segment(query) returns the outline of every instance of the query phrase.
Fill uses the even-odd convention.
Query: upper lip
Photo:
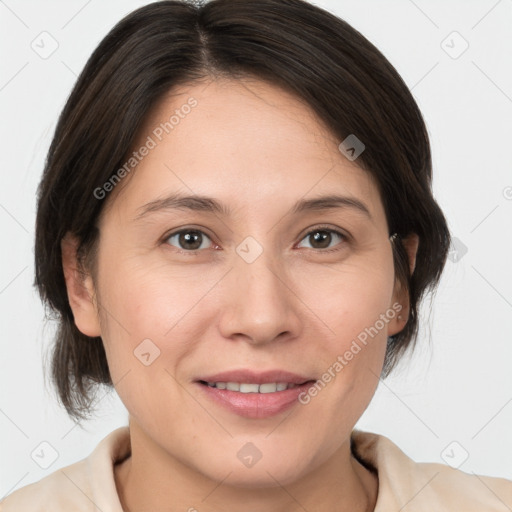
[[[283,370],[270,370],[262,372],[257,372],[247,369],[239,369],[237,370],[226,371],[202,377],[196,380],[208,382],[226,382],[249,383],[257,384],[270,383],[286,383],[301,384],[315,379]]]

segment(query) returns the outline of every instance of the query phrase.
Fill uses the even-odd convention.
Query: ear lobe
[[[93,281],[91,276],[83,271],[77,257],[77,252],[79,244],[78,239],[68,233],[61,241],[61,247],[63,271],[64,275],[69,303],[73,313],[75,324],[80,331],[84,334],[91,337],[97,337],[101,335],[98,313],[94,302],[95,292]]]

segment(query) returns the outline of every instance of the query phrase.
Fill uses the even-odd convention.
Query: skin
[[[383,364],[387,337],[402,330],[408,318],[408,296],[395,279],[387,222],[377,187],[368,174],[340,153],[337,140],[307,105],[285,91],[258,80],[214,80],[184,87],[166,96],[149,114],[133,147],[140,147],[155,128],[192,96],[199,104],[139,163],[136,169],[111,194],[100,219],[100,239],[95,272],[84,277],[77,271],[76,239],[69,235],[62,241],[64,273],[76,324],[85,335],[102,337],[115,388],[129,412],[132,453],[126,461],[115,466],[116,484],[124,510],[184,511],[193,507],[200,512],[243,509],[247,511],[373,511],[378,489],[378,479],[350,456],[349,434],[373,397]],[[396,316],[306,405],[298,405],[269,419],[242,418],[207,399],[193,381],[200,376],[238,368],[283,369],[318,379],[350,347],[351,341],[397,303],[402,304],[401,319]],[[135,221],[142,206],[175,192],[209,195],[232,209],[232,216],[185,210],[160,210]],[[333,193],[355,197],[367,206],[371,218],[351,207],[294,214],[290,212],[296,201]],[[184,227],[203,231],[202,247],[192,255],[171,234]],[[147,367],[134,356],[134,350],[147,337],[160,349],[160,356]],[[256,260],[248,264],[235,250],[248,235],[254,238],[264,250]],[[260,461],[247,469],[236,456],[239,449],[250,441],[263,453]],[[318,226],[347,234],[346,240],[333,235],[326,247],[314,242],[311,232]],[[413,236],[405,241],[412,271],[419,240]]]

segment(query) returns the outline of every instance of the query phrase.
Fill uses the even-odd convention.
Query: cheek
[[[317,403],[326,405],[332,401],[344,404],[344,414],[352,410],[351,416],[355,417],[362,412],[371,398],[377,385],[385,355],[388,336],[388,326],[396,316],[397,312],[392,306],[394,279],[392,252],[382,249],[371,260],[353,259],[354,263],[341,266],[336,270],[322,270],[322,275],[312,276],[303,284],[309,292],[303,292],[323,323],[329,330],[323,329],[326,335],[318,346],[319,372],[322,376],[318,394],[323,396]],[[337,417],[337,413],[334,409],[332,413]],[[328,391],[324,392],[324,384]]]
[[[102,306],[100,310],[102,318],[102,336],[111,377],[120,398],[133,417],[146,427],[155,431],[160,428],[158,411],[173,410],[174,418],[177,422],[182,411],[172,406],[180,401],[180,391],[173,378],[181,361],[189,359],[196,346],[189,341],[200,337],[191,335],[187,337],[183,333],[183,317],[197,298],[198,292],[184,286],[180,280],[171,282],[163,277],[162,272],[148,266],[133,265],[133,261],[118,261],[117,265],[110,266],[105,264],[102,269],[99,291]],[[151,410],[156,414],[147,414]]]
[[[187,293],[178,287],[173,287],[158,277],[158,272],[142,266],[133,264],[134,260],[125,260],[117,258],[110,258],[107,251],[100,262],[97,285],[102,331],[102,337],[112,378],[115,383],[129,372],[130,376],[126,381],[152,384],[157,372],[167,367],[173,368],[173,361],[169,359],[169,351],[165,349],[165,344],[172,338],[174,326],[182,313],[180,305],[188,301]],[[137,401],[137,397],[146,390],[148,386],[136,385],[131,387],[129,394],[130,401]],[[173,343],[172,356],[178,358],[180,354],[180,344]]]
[[[129,257],[121,258],[118,250],[115,257],[105,250],[99,267],[98,288],[101,303],[100,312],[102,319],[102,336],[113,383],[123,382],[116,388],[122,400],[135,415],[138,407],[145,404],[155,403],[159,396],[167,396],[171,403],[177,401],[179,392],[173,384],[172,375],[180,380],[188,362],[193,361],[205,331],[210,325],[209,309],[213,310],[207,296],[209,291],[220,278],[213,272],[200,272],[192,269],[192,265],[172,268],[150,258]]]
[[[300,296],[328,329],[323,329],[332,344],[331,350],[340,351],[353,339],[375,324],[383,314],[390,310],[392,303],[394,280],[394,271],[391,250],[384,246],[379,250],[372,251],[371,255],[359,257],[355,256],[338,265],[317,265],[313,270],[305,268],[301,272],[304,278],[296,281]],[[379,321],[378,326],[379,330],[385,330]]]
[[[105,306],[110,308],[109,325],[112,329],[124,331],[124,335],[128,334],[133,343],[152,336],[161,341],[171,335],[183,318],[192,310],[211,285],[211,280],[202,273],[192,273],[188,270],[174,269],[171,273],[168,267],[158,262],[154,263],[149,259],[135,257],[130,259],[118,260],[115,265],[109,265],[107,257],[100,283],[101,296]]]

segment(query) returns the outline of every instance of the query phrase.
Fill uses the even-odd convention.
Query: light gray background
[[[401,0],[324,0],[315,2],[345,19],[372,41],[385,54],[409,85],[424,115],[431,137],[435,175],[435,194],[448,219],[453,234],[468,251],[453,250],[429,316],[430,302],[423,309],[425,322],[417,351],[408,363],[382,384],[358,427],[386,435],[417,461],[448,462],[467,472],[512,478],[512,268],[512,150],[512,0],[451,1]],[[36,188],[58,116],[80,70],[97,44],[120,18],[146,1],[30,1],[0,0],[1,73],[0,77],[1,149],[0,184],[0,308],[2,344],[0,414],[0,497],[88,455],[98,442],[113,429],[127,423],[127,413],[116,396],[102,394],[99,417],[86,424],[86,431],[76,426],[56,404],[51,388],[44,383],[43,366],[53,327],[45,324],[43,310],[33,288],[33,244]],[[59,45],[51,56],[37,54],[50,51],[53,38]]]

